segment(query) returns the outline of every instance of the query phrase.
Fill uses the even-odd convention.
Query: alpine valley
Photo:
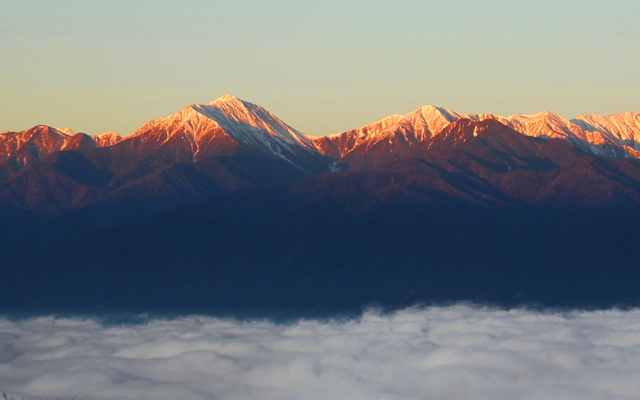
[[[393,115],[358,129],[323,137],[304,135],[258,105],[226,95],[210,103],[191,105],[168,117],[149,122],[127,137],[111,132],[96,136],[45,126],[0,135],[0,311],[5,314],[55,312],[92,313],[112,311],[178,313],[268,312],[329,314],[356,311],[369,304],[398,308],[422,302],[475,301],[509,306],[522,305],[601,307],[639,305],[640,297],[640,115],[633,112],[608,116],[586,115],[570,120],[548,112],[531,115],[462,114],[428,105],[406,115]]]

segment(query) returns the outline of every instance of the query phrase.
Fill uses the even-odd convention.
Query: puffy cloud
[[[265,321],[239,321],[200,316],[168,320],[155,320],[145,324],[105,327],[95,320],[39,318],[15,322],[0,319],[0,388],[17,398],[40,399],[61,396],[89,399],[471,399],[633,399],[640,391],[640,310],[554,313],[523,310],[503,310],[460,305],[448,307],[414,308],[385,315],[373,311],[364,313],[358,320],[338,321],[301,320],[287,325]]]

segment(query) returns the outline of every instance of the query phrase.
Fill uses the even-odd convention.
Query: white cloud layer
[[[77,400],[100,399],[399,399],[581,399],[637,399],[640,393],[640,310],[557,313],[545,313],[523,310],[508,311],[460,306],[402,310],[390,315],[368,312],[361,319],[344,322],[305,321],[284,325],[261,321],[242,322],[205,317],[188,317],[175,320],[157,320],[144,325],[105,327],[92,320],[40,318],[17,322],[0,320],[0,389],[17,398],[38,399],[76,396]]]

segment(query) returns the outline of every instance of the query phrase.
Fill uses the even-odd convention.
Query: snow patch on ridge
[[[69,137],[73,136],[77,133],[67,127],[63,128],[55,128],[55,130]]]

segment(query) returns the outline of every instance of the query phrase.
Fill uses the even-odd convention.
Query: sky
[[[572,118],[585,113],[609,114],[640,110],[640,2],[633,0],[446,1],[302,0],[187,0],[178,2],[163,0],[92,1],[84,0],[25,0],[3,3],[0,22],[0,130],[25,130],[39,123],[94,134],[110,131],[129,134],[150,120],[165,117],[192,103],[206,103],[228,93],[266,108],[298,130],[313,135],[332,134],[359,127],[392,114],[405,114],[429,103],[464,113],[531,114],[547,110]]]
[[[635,400],[640,390],[640,310],[541,312],[523,309],[505,310],[457,305],[448,307],[412,308],[389,314],[366,312],[358,319],[338,321],[302,320],[285,324],[256,320],[242,321],[192,316],[169,320],[155,320],[139,325],[103,325],[97,320],[44,317],[19,321],[0,320],[0,388],[12,397],[34,400],[58,398],[92,400],[176,399],[265,400],[276,399],[427,400],[545,400],[549,399],[578,400]]]

